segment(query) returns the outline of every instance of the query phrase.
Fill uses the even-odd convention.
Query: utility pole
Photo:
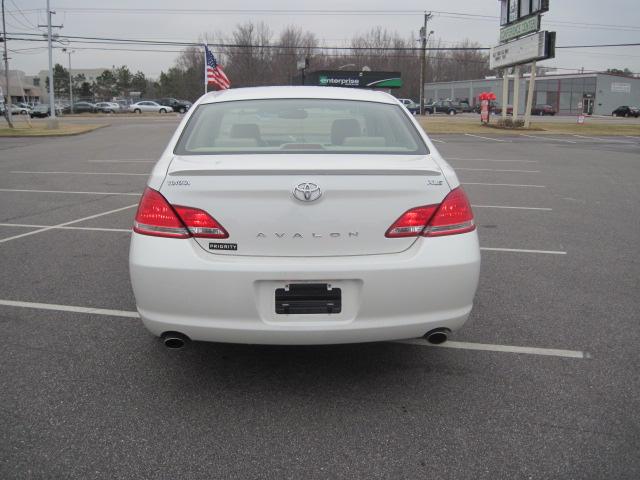
[[[426,80],[426,49],[428,37],[431,33],[427,34],[427,30],[428,20],[432,17],[432,13],[428,13],[424,12],[424,26],[420,29],[421,49],[421,62],[420,85],[420,115],[424,115],[425,91],[424,85]]]
[[[5,111],[5,117],[10,128],[14,128],[12,121],[12,107],[10,90],[9,77],[9,70],[7,48],[7,39],[5,21],[5,4],[4,0],[2,0],[1,4],[2,10],[2,24],[4,39],[4,55],[5,79],[6,93],[7,99]]]
[[[55,113],[54,83],[53,72],[52,45],[52,28],[62,28],[62,25],[52,25],[52,15],[56,13],[50,9],[50,0],[47,0],[46,4],[47,8],[47,25],[37,25],[41,27],[47,26],[48,55],[49,69],[49,94],[50,116],[47,125],[47,129],[57,129],[59,125]]]
[[[66,48],[63,48],[63,52],[67,52],[68,54],[68,60],[69,82],[69,97],[70,109],[70,113],[73,114],[73,78],[71,68],[71,54],[75,52]]]

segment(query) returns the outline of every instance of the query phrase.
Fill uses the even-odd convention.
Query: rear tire
[[[454,110],[450,110],[449,113],[450,116],[452,116],[456,114],[456,111]]]
[[[180,107],[178,111],[180,112],[178,113],[184,114],[186,112],[186,108],[184,107]]]
[[[140,114],[142,113],[140,109],[136,109],[135,108],[134,113]]]

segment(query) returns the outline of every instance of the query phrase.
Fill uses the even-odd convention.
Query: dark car
[[[640,115],[640,111],[637,107],[624,106],[620,106],[612,112],[612,116],[619,117],[634,117],[638,118]]]
[[[545,115],[549,115],[553,116],[557,113],[555,109],[552,105],[542,104],[544,105],[536,105],[532,107],[531,114],[534,115],[544,116]]]
[[[184,100],[180,100],[173,98],[162,98],[154,100],[158,104],[172,107],[173,111],[180,113],[184,113],[192,107],[192,103]]]
[[[444,113],[450,115],[454,115],[462,112],[460,105],[454,102],[444,100],[446,101],[441,101],[435,102],[425,106],[425,112],[429,114]]]
[[[95,105],[91,103],[82,101],[81,102],[77,102],[73,104],[73,113],[84,113],[88,112],[93,113],[97,111]],[[71,113],[71,107],[64,107],[63,113]]]
[[[457,103],[462,113],[470,113],[474,111],[474,107],[473,107],[466,101],[461,101]]]

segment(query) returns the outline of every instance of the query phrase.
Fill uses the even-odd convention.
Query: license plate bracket
[[[341,312],[341,289],[332,287],[329,283],[293,283],[285,286],[285,288],[277,288],[275,291],[275,313],[287,315],[292,314],[336,314]]]

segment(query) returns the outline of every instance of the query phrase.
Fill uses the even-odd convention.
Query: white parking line
[[[106,228],[98,227],[84,227],[62,226],[59,226],[50,228],[56,230],[60,229],[65,230],[79,230],[94,231],[117,232],[130,232],[133,230],[129,229]],[[30,228],[47,228],[52,226],[46,225],[23,224],[5,223],[0,223],[0,227],[7,227]]]
[[[158,160],[153,160],[131,159],[129,160],[88,160],[88,163],[156,163],[157,161]]]
[[[449,157],[445,158],[448,162],[449,160],[458,161],[475,161],[490,162],[525,163],[538,163],[538,160],[510,159],[498,159],[476,158],[471,158]]]
[[[12,240],[40,233],[50,230],[70,225],[84,221],[96,218],[128,209],[133,208],[138,206],[137,202],[136,204],[131,205],[127,206],[105,212],[82,218],[59,224],[45,227],[40,229],[9,237],[0,239],[0,243],[4,243]]]
[[[570,140],[552,138],[550,137],[535,136],[523,134],[518,134],[521,136],[534,139],[541,140],[551,140],[560,142],[564,142],[568,143],[577,144],[578,142]]]
[[[472,204],[472,208],[484,208],[507,209],[525,210],[548,211],[552,211],[552,208],[538,207],[530,207],[510,206],[488,205],[480,205]]]
[[[449,341],[438,345],[431,344],[422,338],[397,341],[393,343],[399,343],[433,347],[470,350],[498,352],[503,353],[512,353],[560,357],[569,358],[586,359],[592,357],[587,352],[572,350],[517,346],[488,344],[467,342]]]
[[[606,139],[595,137],[586,136],[578,135],[573,135],[574,137],[586,139],[591,140],[596,140],[601,141],[607,143],[619,143],[632,145],[634,143],[632,142],[628,142],[611,139]]]
[[[141,196],[141,193],[117,192],[102,192],[80,191],[70,191],[48,190],[42,190],[20,189],[8,189],[0,188],[0,192],[16,192],[39,193],[45,193],[68,194],[76,194],[99,195],[112,195],[135,196]]]
[[[471,185],[494,186],[498,186],[517,187],[521,187],[542,188],[546,188],[546,186],[542,185],[519,184],[513,184],[491,183],[469,182],[461,182],[462,185]]]
[[[640,137],[636,136],[625,136],[625,138],[628,138],[636,140],[640,140]]]
[[[446,142],[442,140],[431,138],[429,139],[434,142],[446,144],[448,142]]]
[[[149,173],[134,173],[112,172],[91,172],[57,171],[10,171],[10,173],[15,174],[56,174],[79,175],[101,175],[124,176],[149,176]]]
[[[499,172],[503,172],[526,173],[540,173],[540,171],[525,170],[509,169],[501,169],[479,168],[473,168],[459,167],[455,167],[455,170],[472,171],[478,171]]]
[[[495,138],[486,137],[470,134],[466,133],[463,135],[477,138],[493,141],[500,142],[509,142],[508,140],[504,140]]]
[[[505,252],[522,253],[544,254],[553,255],[565,255],[568,253],[565,251],[554,251],[542,250],[520,249],[505,248],[487,247],[480,247],[480,250],[485,251]]]
[[[418,338],[397,341],[393,343],[409,344],[434,347],[505,353],[515,353],[550,356],[586,359],[591,357],[588,353],[580,351],[504,345],[487,344],[467,342],[450,341],[437,345],[430,344],[424,339]],[[0,300],[0,305],[12,307],[25,308],[50,311],[57,311],[128,318],[138,319],[140,315],[135,311],[130,311],[110,309],[105,309],[33,302],[27,302],[7,300]]]
[[[0,305],[16,307],[37,309],[53,311],[64,311],[68,312],[92,314],[132,318],[139,318],[139,314],[134,311],[129,311],[105,309],[53,304],[49,304],[33,302],[26,302],[7,300],[0,300]]]

